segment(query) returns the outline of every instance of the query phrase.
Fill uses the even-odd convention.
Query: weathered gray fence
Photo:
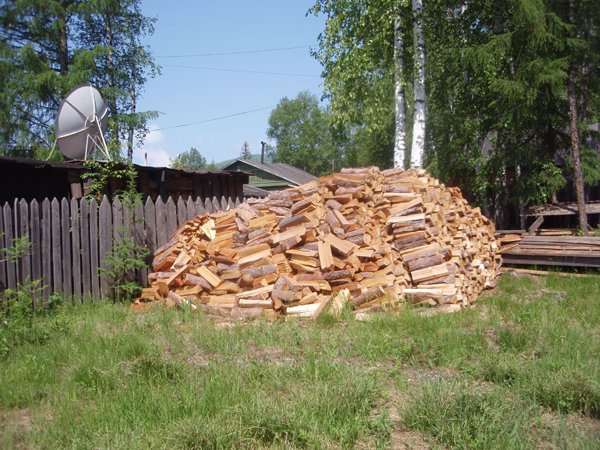
[[[44,289],[43,295],[46,299],[53,291],[66,297],[81,298],[85,297],[108,298],[112,295],[110,279],[98,269],[105,267],[115,241],[127,232],[136,244],[147,246],[152,252],[167,242],[174,231],[188,220],[202,213],[229,209],[238,205],[240,200],[228,198],[198,200],[169,198],[165,203],[159,198],[154,202],[149,197],[144,204],[140,203],[131,208],[125,206],[117,199],[112,202],[105,196],[99,204],[96,200],[74,199],[46,199],[41,202],[35,201],[15,200],[13,204],[5,203],[0,210],[0,248],[12,247],[16,238],[26,237],[31,247],[26,255],[13,262],[0,256],[0,289],[13,288],[27,281],[40,279]],[[137,275],[139,282],[146,283],[148,270],[141,270]]]

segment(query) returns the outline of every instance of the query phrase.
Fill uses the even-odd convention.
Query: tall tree
[[[252,159],[252,153],[250,149],[250,147],[247,141],[244,141],[244,143],[242,145],[240,154],[240,158],[245,159]]]
[[[110,123],[111,137],[114,151],[120,154],[123,141],[126,147],[127,159],[131,163],[134,149],[134,139],[141,143],[148,132],[148,121],[156,117],[157,113],[153,111],[138,112],[137,107],[138,101],[148,77],[157,75],[160,71],[148,47],[141,43],[142,38],[153,33],[155,19],[146,17],[141,13],[141,0],[89,0],[80,5],[81,17],[78,33],[78,43],[84,47],[96,48],[98,52],[96,59],[98,69],[94,74],[94,83],[104,87],[103,92],[106,97],[112,113]]]
[[[188,151],[180,153],[176,158],[172,160],[170,166],[177,169],[200,170],[205,170],[208,166],[206,158],[202,155],[200,153],[196,148],[192,147]]]
[[[328,112],[320,106],[317,97],[308,92],[300,92],[295,99],[282,98],[269,117],[268,137],[276,142],[275,161],[287,163],[316,175],[331,173],[332,169],[341,158],[340,148],[334,144],[332,131],[329,125]]]
[[[413,38],[414,44],[414,102],[413,125],[411,152],[411,167],[422,167],[423,163],[423,156],[425,149],[425,125],[426,111],[425,82],[425,50],[424,37],[423,14],[423,4],[422,0],[412,0],[413,26],[414,34]]]
[[[130,158],[133,147],[133,134],[142,138],[147,130],[146,122],[153,114],[136,112],[136,103],[147,76],[155,75],[157,68],[148,49],[141,45],[140,38],[152,32],[152,20],[145,18],[141,13],[139,0],[21,0],[0,3],[0,78],[5,81],[0,98],[0,145],[10,148],[19,147],[29,148],[50,147],[54,138],[51,123],[62,98],[70,89],[84,82],[91,82],[100,88],[111,109],[109,134],[113,143],[115,157],[120,154],[120,141],[128,138]]]

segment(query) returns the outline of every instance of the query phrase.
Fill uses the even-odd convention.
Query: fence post
[[[44,302],[48,300],[53,287],[52,272],[52,251],[51,228],[52,219],[51,216],[51,205],[49,199],[45,198],[42,203],[41,242],[42,268],[42,275],[44,288],[43,293]]]
[[[112,251],[112,237],[113,237],[111,204],[106,194],[102,199],[100,206],[99,217],[99,259],[100,257],[99,267],[106,268],[106,260]],[[111,281],[107,274],[100,274],[100,285],[101,295],[104,297],[109,297]]]
[[[66,297],[73,297],[72,280],[72,268],[71,247],[70,224],[70,212],[69,203],[65,197],[61,201],[61,224],[62,246],[62,259],[61,264],[63,272],[63,292]]]
[[[51,212],[52,222],[51,226],[52,242],[52,263],[53,285],[53,290],[60,294],[64,294],[62,281],[61,252],[61,235],[60,212],[60,205],[57,199],[53,198],[51,202]]]
[[[98,205],[96,200],[92,199],[90,203],[90,258],[91,282],[92,292],[95,301],[100,298],[100,284],[99,279],[100,275],[98,269],[99,265],[98,248]]]
[[[81,260],[81,253],[80,236],[81,232],[80,225],[80,218],[79,203],[76,198],[72,198],[70,204],[71,243],[72,247],[73,283],[73,297],[80,300],[82,296],[82,283]]]

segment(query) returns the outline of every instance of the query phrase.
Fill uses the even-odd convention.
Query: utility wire
[[[306,48],[310,48],[310,45],[304,45],[300,46],[286,47],[278,48],[264,49],[241,51],[222,52],[204,53],[195,54],[173,55],[161,55],[155,57],[157,58],[175,58],[198,57],[219,56],[232,55],[251,54],[273,52],[293,50]]]
[[[260,74],[273,75],[290,76],[303,77],[320,78],[320,75],[278,72],[263,71],[259,71],[236,69],[219,68],[209,67],[190,66],[184,65],[177,65],[163,64],[162,67],[182,68],[189,69],[211,71],[217,71],[228,72],[241,73]]]
[[[186,127],[194,125],[216,121],[224,119],[248,114],[273,108],[277,105],[272,105],[268,106],[251,110],[241,112],[213,118],[207,119],[202,120],[189,123],[172,126],[153,129],[149,130],[150,132],[157,131]]]

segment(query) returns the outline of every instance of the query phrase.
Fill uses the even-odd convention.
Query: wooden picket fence
[[[15,200],[13,204],[5,203],[0,210],[0,248],[12,247],[16,238],[25,237],[30,244],[29,251],[16,261],[7,260],[0,251],[0,291],[22,285],[29,280],[41,280],[42,297],[47,299],[51,293],[55,292],[67,298],[112,298],[111,280],[98,269],[107,267],[107,257],[111,254],[114,242],[127,234],[138,245],[147,246],[152,253],[167,242],[175,230],[188,220],[202,213],[230,209],[240,204],[239,199],[226,198],[198,199],[169,198],[166,202],[159,198],[155,202],[148,198],[146,202],[137,204],[132,208],[125,206],[117,199],[112,202],[105,196],[100,203],[93,199],[45,199],[41,202],[35,201]],[[140,283],[146,283],[148,272],[146,268],[137,272],[136,277]]]

